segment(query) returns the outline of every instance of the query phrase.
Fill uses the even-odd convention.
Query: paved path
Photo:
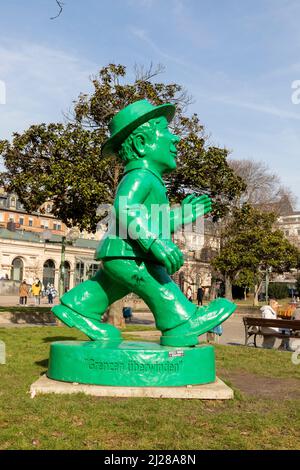
[[[242,318],[242,315],[234,314],[223,324],[223,333],[221,337],[217,337],[219,344],[232,344],[243,345],[245,336],[244,333],[244,326]],[[150,312],[137,312],[133,314],[133,319],[132,324],[146,325],[155,327],[153,316]],[[159,331],[150,331],[144,332],[140,332],[128,332],[128,334],[133,335],[139,337],[148,337],[148,339],[157,338],[161,335]],[[206,340],[206,335],[201,336],[201,340]]]
[[[244,328],[242,319],[242,315],[234,313],[223,325],[223,336],[217,337],[219,344],[235,344],[244,345]],[[134,310],[132,324],[151,326],[155,327],[153,316],[150,311],[140,312],[135,312]],[[0,296],[0,304],[2,307],[9,306],[19,306],[19,296]],[[149,339],[151,338],[155,339],[160,336],[160,332],[156,331],[148,332],[133,332],[127,333],[133,336],[139,337],[147,335]],[[38,325],[22,324],[19,325],[15,324],[7,324],[2,323],[0,327],[11,327],[36,326]],[[47,298],[41,298],[41,306],[49,306]],[[29,297],[28,300],[28,306],[35,306],[33,299]],[[201,339],[205,340],[206,338],[204,334]],[[58,303],[58,299],[55,299],[55,303]]]
[[[13,306],[11,307],[19,306],[19,297],[17,296],[0,296],[0,306],[4,307],[5,306]],[[41,302],[40,306],[44,307],[49,306],[47,297],[43,297],[42,299],[41,297]],[[36,305],[33,297],[28,297],[27,304],[27,305],[31,307]],[[58,303],[58,298],[57,297],[54,301],[54,305]]]
[[[216,336],[216,342],[220,344],[227,345],[245,345],[245,333],[243,319],[243,315],[235,313],[223,324],[223,333],[220,337]],[[133,320],[132,324],[137,324],[151,326],[156,327],[151,312],[137,312],[133,314]],[[137,337],[146,337],[150,340],[151,339],[157,339],[160,335],[159,331],[142,331],[140,332],[128,332],[128,334],[133,335]],[[275,349],[279,347],[281,343],[281,339],[276,339],[275,345],[274,347]],[[262,337],[258,337],[257,342],[258,346],[260,346],[262,342]],[[202,335],[199,339],[206,342],[206,335]]]

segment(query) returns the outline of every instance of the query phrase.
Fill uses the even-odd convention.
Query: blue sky
[[[189,111],[197,112],[209,135],[211,143],[229,148],[234,158],[250,158],[265,162],[298,197],[298,208],[300,204],[299,165],[300,143],[300,104],[292,104],[292,82],[300,79],[300,0],[210,0],[65,0],[63,13],[55,20],[49,19],[59,11],[54,0],[11,0],[1,4],[0,27],[0,100],[4,82],[6,87],[6,104],[0,104],[0,138],[9,138],[14,130],[21,131],[34,123],[63,120],[63,112],[68,110],[79,93],[91,91],[89,77],[101,67],[111,62],[125,64],[131,71],[134,64],[162,63],[167,68],[161,79],[167,82],[174,81],[183,85],[195,99]]]

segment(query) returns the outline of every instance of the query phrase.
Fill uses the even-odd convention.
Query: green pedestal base
[[[180,386],[210,383],[215,381],[215,361],[214,348],[210,345],[200,345],[196,347],[187,347],[177,348],[162,346],[156,343],[123,341],[118,345],[106,345],[99,341],[63,341],[51,343],[49,366],[47,377],[55,380],[85,384],[116,386],[150,387],[169,386]]]

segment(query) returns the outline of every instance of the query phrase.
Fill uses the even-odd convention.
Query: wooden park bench
[[[256,340],[257,336],[271,336],[279,338],[300,338],[300,320],[280,319],[266,319],[258,317],[247,316],[243,318],[245,330],[245,345],[247,346],[250,338],[253,336],[253,342],[255,347],[257,347]],[[262,327],[269,327],[283,329],[287,329],[290,331],[290,335],[275,331],[271,333],[267,334],[262,332]]]

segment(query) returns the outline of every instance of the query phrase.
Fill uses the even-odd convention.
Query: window
[[[61,230],[61,224],[57,223],[53,223],[53,230]]]
[[[19,223],[20,225],[24,225],[24,218],[22,217],[19,218]]]
[[[206,263],[210,263],[213,257],[213,252],[212,248],[208,247],[203,247],[201,251],[201,261]]]
[[[80,261],[76,263],[75,274],[75,285],[79,284],[85,280],[85,270],[84,263]]]
[[[16,199],[17,198],[13,197],[11,199],[11,205],[10,203],[11,207],[16,207]]]
[[[29,219],[28,225],[30,226],[28,227],[32,227],[33,225],[33,219]]]
[[[11,280],[18,281],[22,281],[23,279],[23,262],[21,258],[18,257],[13,260],[11,268]]]
[[[46,220],[41,220],[41,224],[40,227],[43,228],[47,229],[48,227],[48,221]]]
[[[70,273],[71,269],[70,264],[68,261],[65,261],[64,264],[64,292],[66,292],[69,290],[70,286]]]
[[[44,264],[43,269],[43,283],[45,287],[49,284],[53,284],[54,286],[55,276],[55,264],[53,260],[52,259],[48,259]]]
[[[99,269],[99,265],[97,264],[90,264],[92,265],[88,265],[87,274],[87,276],[89,279],[94,276]]]
[[[9,222],[14,222],[14,215],[10,214],[9,217]]]

